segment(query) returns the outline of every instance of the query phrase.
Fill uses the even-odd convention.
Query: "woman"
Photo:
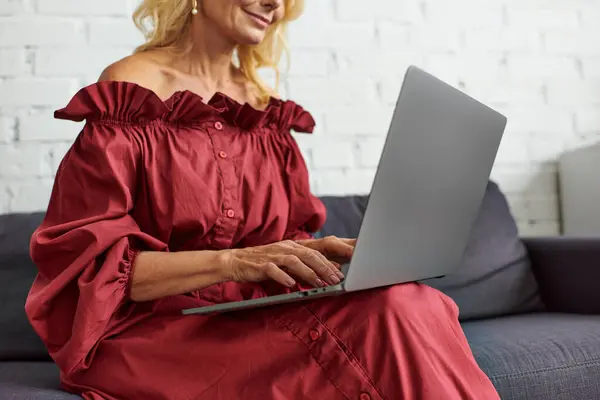
[[[352,255],[354,241],[334,238],[312,239],[310,233],[319,229],[325,218],[324,206],[310,194],[307,169],[290,131],[311,132],[315,124],[310,114],[291,101],[280,101],[257,77],[258,66],[277,66],[285,25],[300,14],[303,2],[295,0],[144,0],[134,16],[141,27],[151,21],[146,43],[133,55],[107,68],[97,83],[82,89],[56,117],[87,123],[59,167],[46,218],[32,238],[31,253],[40,270],[25,306],[30,320],[60,368],[63,387],[88,399],[478,399],[498,399],[495,389],[476,364],[458,322],[456,306],[446,296],[424,285],[410,284],[307,302],[213,316],[180,316],[181,309],[239,300],[336,283],[343,277],[337,266]],[[232,65],[234,50],[239,56],[239,68]]]

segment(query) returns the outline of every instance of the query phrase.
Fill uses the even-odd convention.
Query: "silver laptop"
[[[346,278],[338,285],[250,300],[183,310],[183,314],[204,314],[237,310],[298,301],[409,282],[420,281],[444,276],[459,266],[475,219],[479,210],[507,121],[504,116],[416,67],[410,67],[407,71],[391,123],[374,181],[352,259],[343,269]]]

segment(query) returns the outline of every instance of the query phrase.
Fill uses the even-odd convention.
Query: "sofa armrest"
[[[600,238],[546,237],[548,238],[524,238],[523,241],[528,250],[533,270],[539,285],[542,299],[549,311],[584,314],[600,314]]]

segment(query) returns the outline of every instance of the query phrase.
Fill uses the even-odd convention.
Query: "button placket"
[[[211,138],[212,148],[216,163],[219,170],[223,187],[221,203],[222,207],[221,216],[218,220],[215,229],[216,234],[215,238],[221,245],[225,246],[229,245],[235,233],[238,221],[236,217],[241,215],[241,211],[237,209],[237,204],[235,190],[237,186],[238,177],[232,164],[229,160],[225,161],[229,157],[225,150],[224,140],[221,133],[216,131],[221,131],[225,128],[221,121],[217,121],[208,126],[206,130]]]

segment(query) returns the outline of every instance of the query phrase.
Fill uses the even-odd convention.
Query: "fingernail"
[[[332,283],[335,284],[339,284],[340,282],[340,278],[339,278],[335,275],[331,274],[329,278]]]
[[[292,287],[296,285],[296,282],[292,279],[291,278],[286,281],[288,282],[286,282],[288,287]]]
[[[344,279],[345,276],[344,275],[341,271],[336,271],[337,274],[340,279]]]
[[[322,287],[326,286],[326,284],[320,279],[318,279],[316,280],[317,286]]]

